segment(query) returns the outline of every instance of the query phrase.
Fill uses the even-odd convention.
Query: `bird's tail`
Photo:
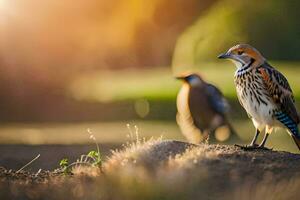
[[[300,138],[292,134],[291,135],[297,146],[300,151]]]
[[[291,117],[286,114],[282,112],[279,112],[275,114],[275,116],[277,119],[279,121],[284,125],[286,126],[287,130],[292,137],[299,149],[300,151],[300,135],[298,127],[298,123],[295,123],[295,122]]]
[[[293,127],[292,128],[288,128],[288,131],[292,137],[298,148],[300,151],[300,137],[299,130],[297,124],[293,124]]]
[[[299,150],[300,150],[300,136],[298,126],[296,123],[293,128],[292,126],[292,130],[291,127],[289,130],[291,134],[290,134],[295,142]]]

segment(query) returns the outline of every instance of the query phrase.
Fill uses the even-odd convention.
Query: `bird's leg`
[[[263,147],[264,147],[265,144],[269,135],[269,133],[265,133],[264,137],[260,145],[258,146]]]
[[[261,143],[257,148],[260,149],[268,150],[272,150],[273,149],[266,148],[265,145],[266,142],[268,137],[270,134],[271,133],[266,132],[263,139]]]
[[[260,133],[261,132],[257,129],[256,128],[256,132],[254,137],[253,138],[251,143],[249,144],[251,145],[240,145],[236,144],[235,146],[242,148],[244,150],[250,150],[257,149],[258,147],[258,145],[256,143],[258,137]]]
[[[256,131],[255,135],[252,140],[252,141],[249,146],[257,146],[256,142],[258,137],[260,133],[260,132],[257,128]]]
[[[270,134],[271,133],[272,133],[273,128],[272,126],[268,126],[267,124],[266,128],[265,132],[266,131],[263,139],[261,143],[258,147],[260,149],[267,150],[271,150],[273,149],[266,148],[265,145],[266,142],[268,137]]]

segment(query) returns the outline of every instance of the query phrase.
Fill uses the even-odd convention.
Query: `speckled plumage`
[[[257,128],[262,131],[266,125],[273,126],[278,126],[278,121],[277,113],[284,113],[292,119],[295,124],[299,124],[299,118],[296,109],[294,105],[294,100],[293,96],[292,91],[287,81],[283,75],[275,69],[266,63],[258,67],[254,68],[250,68],[242,73],[238,70],[235,76],[235,84],[237,89],[237,93],[240,101],[242,105],[252,119],[256,127]],[[292,133],[297,135],[298,133],[295,129],[289,129]]]
[[[252,120],[254,125],[259,132],[258,133],[266,129],[267,134],[271,134],[273,127],[282,127],[286,128],[293,138],[300,149],[300,136],[298,128],[299,118],[294,102],[295,102],[291,88],[286,78],[279,71],[272,67],[258,51],[249,45],[243,44],[232,47],[227,53],[222,55],[224,58],[228,58],[233,60],[237,66],[237,70],[234,77],[234,80],[236,87],[238,99]],[[256,135],[251,145],[255,145]]]

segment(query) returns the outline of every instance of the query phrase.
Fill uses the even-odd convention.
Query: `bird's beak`
[[[223,53],[218,56],[219,59],[224,59],[231,58],[231,55],[227,52],[225,53]]]

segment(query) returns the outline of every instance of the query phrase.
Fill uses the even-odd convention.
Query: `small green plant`
[[[63,158],[60,162],[60,167],[67,167],[68,165],[68,160],[66,157],[64,160]]]
[[[92,164],[95,166],[99,167],[100,168],[101,168],[102,162],[100,153],[95,151],[90,151],[87,156],[93,159],[94,161]]]
[[[67,166],[69,166],[69,162],[67,158],[65,158],[61,160],[59,164],[62,172],[65,174],[71,174],[71,169]]]
[[[94,141],[97,149],[96,151],[94,150],[91,151],[86,154],[81,155],[79,160],[78,158],[75,162],[69,163],[69,160],[66,158],[62,159],[59,164],[60,165],[59,172],[63,172],[65,174],[72,174],[72,169],[73,167],[86,166],[95,167],[99,168],[102,173],[102,160],[99,146],[94,135],[92,133],[90,129],[87,130],[87,131],[90,135],[90,139]]]

